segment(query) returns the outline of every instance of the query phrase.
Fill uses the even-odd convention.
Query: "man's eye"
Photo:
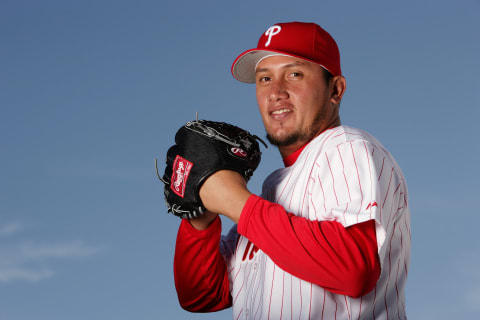
[[[302,74],[298,72],[292,72],[291,76],[292,75],[294,77],[300,77]]]
[[[265,82],[270,80],[270,77],[264,76],[265,77],[260,77],[259,80],[261,82]]]

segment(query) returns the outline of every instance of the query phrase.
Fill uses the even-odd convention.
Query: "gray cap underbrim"
[[[253,51],[247,51],[234,62],[232,69],[232,73],[234,77],[238,80],[242,82],[249,83],[256,83],[255,73],[257,64],[263,59],[269,56],[283,55],[284,56],[291,56],[284,53],[280,52],[260,50],[255,50]]]

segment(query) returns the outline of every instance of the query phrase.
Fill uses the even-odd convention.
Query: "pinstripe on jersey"
[[[312,220],[325,221],[336,221],[346,227],[373,219],[376,221],[376,231],[381,268],[381,274],[375,289],[360,298],[353,298],[332,293],[319,286],[300,279],[280,269],[271,259],[242,236],[237,234],[235,226],[222,240],[221,248],[227,262],[233,306],[233,319],[406,319],[404,291],[410,256],[410,214],[408,206],[407,188],[402,172],[394,159],[381,143],[364,131],[344,126],[340,126],[324,132],[309,143],[292,166],[276,170],[264,182],[262,198],[280,204],[289,212]]]

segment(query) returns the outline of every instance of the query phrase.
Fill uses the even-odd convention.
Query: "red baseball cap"
[[[276,24],[267,29],[261,36],[258,42],[257,48],[251,49],[244,52],[238,56],[232,65],[231,71],[233,76],[239,81],[249,83],[255,83],[255,68],[259,61],[268,56],[275,55],[285,55],[299,58],[319,64],[334,76],[341,75],[340,56],[338,47],[332,36],[326,31],[318,25],[314,23],[294,22]]]

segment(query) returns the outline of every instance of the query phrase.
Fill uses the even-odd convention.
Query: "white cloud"
[[[16,233],[23,228],[22,224],[21,224],[18,222],[11,222],[1,226],[0,227],[0,237],[5,237],[10,236]]]
[[[88,246],[81,241],[75,241],[68,243],[61,243],[45,245],[37,244],[29,243],[31,244],[25,244],[21,246],[21,253],[24,258],[31,259],[65,258],[73,258],[84,257],[92,255],[97,253],[102,249]]]
[[[0,267],[0,283],[4,283],[11,282],[16,280],[20,280],[30,282],[35,282],[52,277],[55,273],[53,271],[46,269],[37,270],[24,268],[19,266],[13,266],[9,268]]]
[[[480,275],[477,270],[480,270],[480,257],[477,250],[471,251],[462,253],[458,258],[454,264],[454,268],[461,271],[460,273],[465,281],[466,281],[466,285],[463,292],[464,296],[464,303],[468,310],[480,311]]]
[[[103,250],[102,248],[89,245],[80,240],[72,241],[48,243],[39,243],[31,241],[26,241],[7,243],[4,241],[0,242],[0,284],[15,281],[36,282],[50,278],[54,276],[55,272],[53,268],[54,263],[59,260],[85,258],[96,254]],[[11,222],[0,227],[0,237],[5,237],[13,235],[23,228],[22,224],[18,222]]]
[[[466,298],[467,305],[472,309],[478,311],[480,311],[480,285],[477,286],[472,288],[471,287],[467,293]]]

